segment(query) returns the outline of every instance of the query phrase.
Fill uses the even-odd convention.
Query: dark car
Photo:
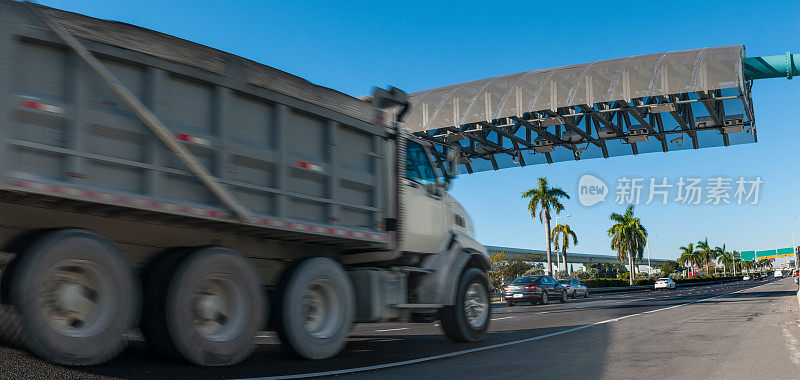
[[[588,288],[584,285],[577,279],[561,279],[557,281],[559,281],[566,289],[569,297],[576,298],[580,296],[586,298],[589,294]]]
[[[752,279],[755,281],[763,280],[764,278],[762,274],[760,273],[755,273],[752,275]]]
[[[563,303],[567,301],[568,296],[566,288],[551,276],[543,275],[532,275],[518,278],[504,287],[504,299],[509,306],[513,306],[517,303],[522,302],[527,302],[545,304],[552,299],[557,299]]]

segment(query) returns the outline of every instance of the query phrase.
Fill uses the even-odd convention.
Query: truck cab
[[[460,204],[446,191],[450,189],[452,177],[435,168],[431,153],[432,147],[418,140],[408,139],[405,160],[405,170],[404,187],[406,215],[403,221],[405,233],[405,238],[401,245],[402,251],[422,253],[435,253],[442,252],[454,233],[475,240],[475,233],[471,217]]]

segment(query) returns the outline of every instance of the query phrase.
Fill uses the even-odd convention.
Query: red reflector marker
[[[32,101],[24,100],[20,100],[19,104],[21,107],[39,110],[55,113],[62,114],[64,113],[64,108],[52,105],[45,104]]]
[[[208,146],[210,145],[210,141],[206,139],[201,138],[194,136],[189,135],[180,133],[174,133],[175,138],[179,140],[197,144],[202,145]]]
[[[297,161],[296,164],[299,167],[315,171],[322,171],[322,167],[321,166],[306,162]]]

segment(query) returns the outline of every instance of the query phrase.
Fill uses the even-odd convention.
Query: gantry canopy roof
[[[546,262],[546,250],[542,250],[496,246],[485,246],[489,255],[504,254],[514,258],[519,258],[525,260],[537,262]],[[566,252],[566,261],[569,263],[581,263],[585,264],[592,263],[620,263],[619,259],[615,256],[609,255],[594,254]],[[670,260],[664,259],[652,258],[649,263],[657,265]],[[634,261],[636,264],[645,265],[648,263],[647,259]]]
[[[743,79],[741,60],[744,55],[744,46],[727,46],[629,57],[550,69],[530,71],[447,86],[409,94],[411,108],[403,121],[406,128],[419,137],[443,146],[459,146],[465,171],[469,172],[558,161],[686,149],[754,142],[756,137],[748,82]],[[443,150],[436,148],[440,163],[444,159]]]

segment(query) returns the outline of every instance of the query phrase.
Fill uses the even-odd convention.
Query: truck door
[[[420,144],[414,141],[408,140],[407,144],[405,177],[404,181],[405,191],[405,216],[402,222],[404,228],[403,251],[430,253],[436,253],[441,249],[444,240],[448,238],[447,234],[448,228],[445,217],[446,206],[442,191],[431,192],[430,185],[437,183],[437,177],[425,148]]]

